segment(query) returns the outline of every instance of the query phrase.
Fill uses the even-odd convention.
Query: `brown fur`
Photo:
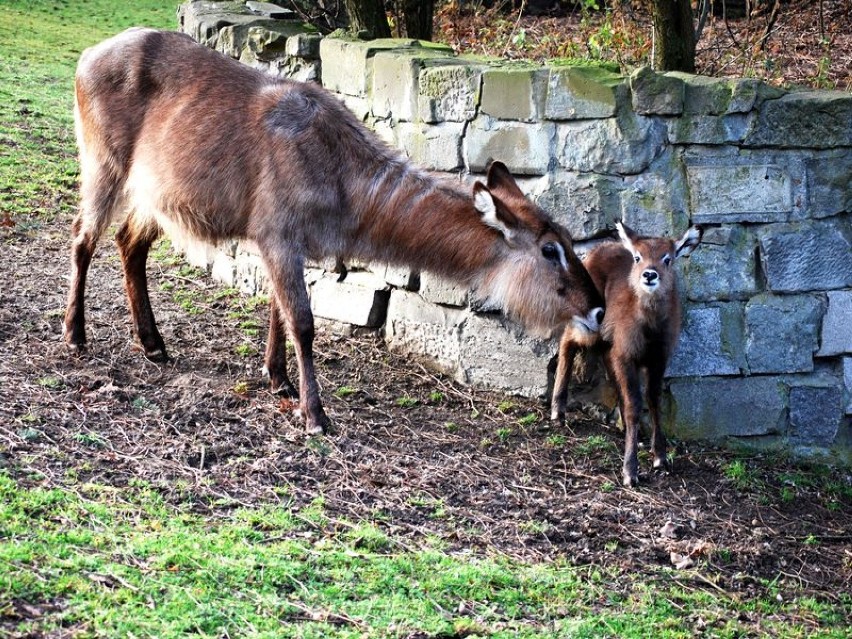
[[[660,404],[663,376],[678,339],[681,327],[681,307],[677,287],[675,267],[676,257],[688,255],[700,241],[701,231],[694,226],[676,243],[673,239],[640,237],[623,224],[620,229],[622,242],[606,242],[593,249],[586,258],[585,264],[596,286],[604,297],[607,310],[600,333],[596,335],[577,333],[568,326],[562,336],[552,400],[552,420],[564,420],[569,378],[576,353],[583,348],[594,348],[602,352],[608,376],[617,391],[622,418],[625,428],[625,451],[623,478],[625,485],[634,486],[638,481],[638,433],[642,403],[641,376],[645,374],[646,396],[653,427],[652,442],[655,468],[669,468],[666,453],[666,441],[660,425]],[[658,284],[652,293],[642,284],[646,274]]]
[[[446,276],[470,287],[488,304],[503,308],[530,329],[547,332],[568,322],[594,332],[602,314],[600,297],[573,250],[570,235],[524,196],[503,164],[491,164],[486,185],[476,183],[472,192],[419,171],[382,144],[338,100],[318,86],[273,78],[224,57],[179,34],[133,28],[82,53],[76,76],[75,117],[81,164],[81,208],[72,228],[72,276],[64,325],[67,344],[76,349],[85,345],[84,294],[87,270],[98,239],[113,220],[123,220],[116,237],[124,269],[124,280],[136,335],[147,357],[161,359],[167,355],[148,300],[145,264],[150,245],[163,230],[177,243],[200,240],[215,243],[230,238],[248,238],[258,245],[272,283],[271,320],[265,363],[274,387],[291,389],[285,367],[284,324],[293,338],[300,377],[300,406],[310,431],[322,430],[328,423],[319,398],[312,353],[314,325],[302,272],[306,259],[356,259],[411,266]]]

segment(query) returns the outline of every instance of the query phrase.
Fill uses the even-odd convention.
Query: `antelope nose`
[[[651,284],[655,282],[659,277],[657,272],[653,270],[647,270],[643,272],[643,277],[647,284]]]
[[[603,308],[598,308],[593,310],[593,315],[598,325],[602,324],[604,318],[605,312]]]

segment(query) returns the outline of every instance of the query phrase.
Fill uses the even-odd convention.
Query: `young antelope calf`
[[[561,339],[552,402],[552,420],[564,420],[569,378],[578,349],[594,347],[602,353],[608,376],[617,391],[620,411],[625,428],[625,453],[623,467],[623,481],[626,486],[635,486],[638,482],[637,444],[641,410],[641,375],[644,370],[647,402],[653,427],[652,442],[654,468],[670,469],[666,454],[666,440],[660,426],[660,399],[664,373],[679,336],[681,325],[681,310],[674,267],[676,258],[688,256],[701,241],[702,230],[693,226],[676,242],[670,238],[641,237],[623,223],[617,223],[620,242],[606,242],[592,249],[584,263],[598,290],[604,297],[606,310],[600,334],[581,333],[568,325]]]

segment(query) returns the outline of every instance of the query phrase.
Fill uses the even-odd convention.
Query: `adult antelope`
[[[700,242],[703,231],[691,226],[678,241],[668,238],[641,237],[623,223],[617,223],[620,242],[605,242],[594,248],[583,261],[598,290],[604,297],[607,311],[599,335],[566,326],[561,339],[551,407],[551,419],[564,421],[570,375],[576,354],[580,349],[597,348],[602,354],[608,377],[615,387],[625,431],[625,452],[623,466],[623,481],[626,486],[635,486],[638,482],[637,444],[642,404],[641,377],[645,373],[646,397],[652,424],[653,467],[670,470],[666,452],[666,439],[660,425],[660,404],[663,376],[678,339],[681,327],[681,309],[676,279],[675,260],[689,255]]]
[[[81,166],[81,207],[72,227],[71,280],[64,326],[66,342],[74,350],[85,346],[84,293],[87,271],[97,242],[112,221],[124,216],[116,236],[135,335],[147,358],[164,360],[167,353],[150,305],[145,268],[150,245],[164,231],[179,243],[187,239],[216,243],[229,238],[250,238],[258,246],[271,280],[270,321],[265,363],[273,389],[293,390],[286,373],[284,324],[293,338],[300,379],[300,409],[309,432],[321,432],[329,423],[320,400],[312,352],[314,324],[303,276],[305,259],[351,258],[411,266],[448,277],[470,287],[488,305],[502,308],[531,330],[546,332],[569,323],[578,333],[597,332],[603,314],[601,298],[573,250],[570,235],[525,197],[503,164],[491,163],[485,184],[476,182],[470,190],[437,179],[411,166],[372,135],[338,100],[317,85],[277,79],[230,60],[176,33],[133,28],[82,53],[76,74],[75,119]]]

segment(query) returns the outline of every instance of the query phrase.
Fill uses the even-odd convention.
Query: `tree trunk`
[[[654,65],[656,70],[663,71],[681,71],[695,73],[695,40],[692,9],[690,0],[653,0],[653,16],[655,35],[655,44]]]
[[[391,37],[390,29],[382,0],[343,0],[350,20],[350,29],[357,34],[364,35],[369,38],[384,38]]]
[[[402,0],[406,37],[410,38],[430,41],[432,37],[434,4],[434,0]]]

